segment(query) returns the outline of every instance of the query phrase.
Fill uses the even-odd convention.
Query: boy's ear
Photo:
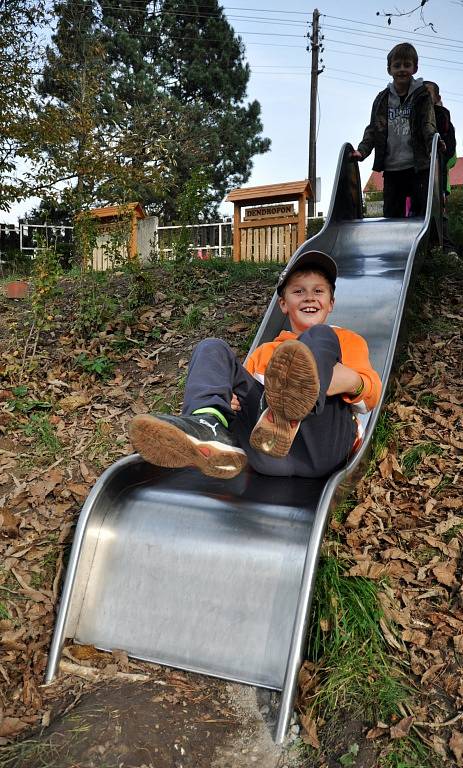
[[[287,314],[287,308],[286,303],[284,297],[279,297],[278,300],[279,306],[283,314]]]
[[[416,73],[418,70],[418,64],[416,64],[415,63],[414,68],[413,74],[417,74]]]

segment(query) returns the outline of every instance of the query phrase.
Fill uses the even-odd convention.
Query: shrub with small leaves
[[[93,358],[88,356],[84,353],[80,353],[75,360],[76,365],[81,368],[86,372],[90,374],[94,374],[104,380],[108,379],[112,375],[114,367],[114,362],[104,355],[102,355]]]
[[[33,321],[37,331],[50,330],[53,326],[55,311],[55,300],[60,293],[59,282],[62,272],[58,255],[54,246],[48,245],[42,245],[37,248],[33,269],[33,289],[31,297],[31,304],[33,312]]]

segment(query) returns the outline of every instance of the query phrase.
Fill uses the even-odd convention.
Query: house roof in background
[[[363,189],[363,193],[382,192],[383,190],[383,177],[381,172],[373,171]],[[449,172],[451,186],[463,186],[463,158],[458,158],[454,167]]]

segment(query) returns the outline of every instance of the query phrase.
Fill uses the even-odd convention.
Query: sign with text
[[[288,204],[277,204],[252,208],[247,208],[245,211],[245,220],[264,218],[291,216],[296,215],[294,205],[290,203]]]

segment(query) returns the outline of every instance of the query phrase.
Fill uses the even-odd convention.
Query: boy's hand
[[[238,398],[235,393],[232,393],[231,405],[231,409],[235,412],[237,412],[241,411],[241,406]]]
[[[333,369],[332,379],[326,393],[329,396],[342,394],[354,397],[358,388],[362,383],[362,378],[356,371],[341,363],[336,363]]]
[[[351,154],[350,159],[353,160],[355,159],[359,161],[359,162],[363,161],[364,157],[363,156],[358,150],[354,150]]]

